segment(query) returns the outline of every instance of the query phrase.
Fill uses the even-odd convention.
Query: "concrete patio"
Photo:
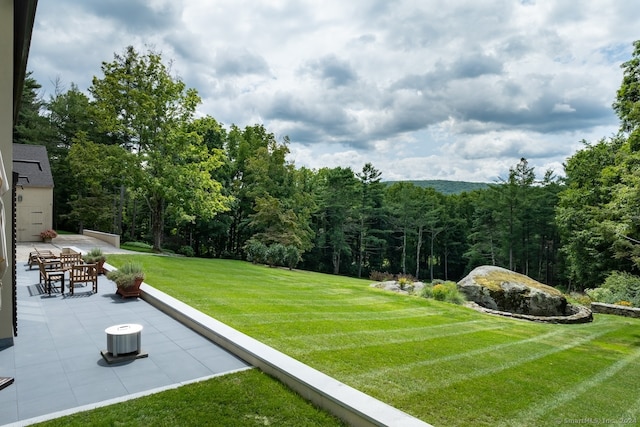
[[[115,284],[99,275],[98,294],[92,294],[90,286],[76,288],[74,296],[62,295],[56,290],[49,298],[39,283],[39,273],[37,268],[29,270],[23,250],[19,250],[17,266],[18,333],[13,346],[0,350],[0,376],[15,378],[14,383],[0,391],[0,425],[25,425],[89,407],[111,403],[205,378],[249,368],[248,364],[152,306],[141,299],[123,299],[115,295]],[[134,323],[143,325],[141,347],[148,357],[111,365],[106,363],[100,352],[107,348],[105,328],[123,323]]]

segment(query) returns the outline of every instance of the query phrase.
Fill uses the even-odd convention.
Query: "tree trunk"
[[[134,196],[133,201],[133,210],[131,218],[130,236],[131,240],[132,241],[136,241],[135,230],[136,226],[137,208],[137,200]]]
[[[336,250],[334,247],[332,255],[333,270],[333,274],[337,275],[338,273],[339,275],[340,257],[340,250]]]
[[[160,252],[162,247],[163,240],[164,216],[164,211],[163,200],[154,198],[151,202],[151,216],[152,224],[153,246],[153,252]]]
[[[447,281],[448,281],[448,255],[449,251],[447,246],[445,242],[444,255],[444,280]]]
[[[402,270],[403,274],[406,274],[406,252],[407,236],[407,232],[405,227],[403,230],[402,256],[402,263],[401,261],[402,266]]]
[[[362,220],[361,225],[361,229],[359,234],[358,257],[358,269],[357,278],[361,278],[362,269],[362,265],[365,251],[364,244],[365,235],[364,230],[364,223]]]
[[[431,239],[430,250],[430,281],[433,282],[434,278],[433,272],[434,256],[433,258],[435,236],[432,231]]]
[[[420,255],[422,243],[423,230],[423,226],[421,224],[418,228],[418,235],[416,253],[416,273],[415,278],[419,280],[420,260]]]

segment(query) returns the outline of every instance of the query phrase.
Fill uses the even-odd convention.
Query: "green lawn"
[[[55,419],[40,425],[47,426],[79,426],[147,426],[151,427],[164,426],[170,427],[181,426],[302,426],[326,427],[344,426],[341,422],[324,412],[317,409],[280,383],[256,369],[214,378],[209,380],[114,405]]]
[[[640,320],[597,314],[593,323],[582,325],[547,325],[485,315],[466,308],[445,303],[400,295],[369,287],[369,281],[327,275],[270,268],[237,261],[138,255],[134,256],[110,255],[108,262],[117,266],[133,256],[145,266],[147,283],[341,381],[437,426],[462,425],[556,425],[576,423],[583,419],[612,420],[636,419],[640,405]]]

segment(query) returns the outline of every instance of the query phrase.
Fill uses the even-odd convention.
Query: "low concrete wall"
[[[143,282],[141,289],[142,299],[254,366],[275,377],[305,398],[353,426],[380,426],[429,427],[430,425],[410,415],[353,388],[274,349],[224,324]],[[112,266],[105,264],[106,270],[114,270]]]
[[[606,314],[610,314],[628,317],[636,318],[640,318],[640,308],[629,307],[618,305],[602,303],[595,302],[591,303],[591,311],[595,313]]]
[[[115,234],[106,233],[92,230],[85,229],[82,234],[91,237],[104,241],[117,248],[120,248],[120,236]]]

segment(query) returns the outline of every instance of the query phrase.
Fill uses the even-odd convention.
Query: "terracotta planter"
[[[128,287],[118,287],[116,291],[117,294],[121,295],[122,298],[135,297],[140,297],[140,287],[144,279],[136,279],[133,285]]]

